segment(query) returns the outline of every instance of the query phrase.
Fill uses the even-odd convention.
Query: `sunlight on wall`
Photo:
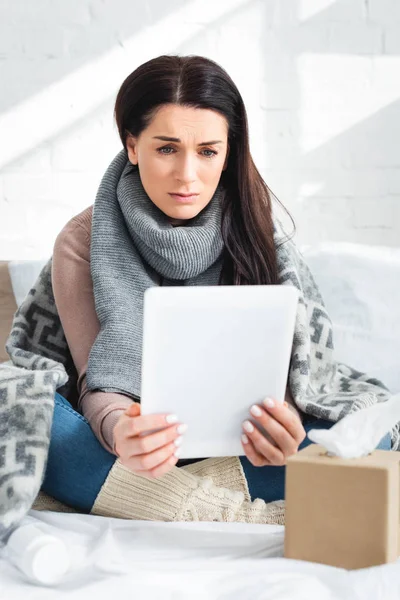
[[[116,92],[126,76],[145,61],[162,53],[199,54],[211,58],[225,68],[240,89],[248,114],[251,151],[256,165],[269,186],[296,219],[299,243],[315,243],[326,240],[398,246],[400,242],[400,161],[397,142],[400,137],[400,3],[396,0],[176,0],[166,3],[161,0],[74,0],[46,12],[47,21],[24,0],[20,6],[10,0],[0,12],[11,16],[0,38],[0,77],[7,76],[2,99],[5,112],[0,115],[0,259],[20,259],[50,255],[55,237],[67,221],[93,202],[101,176],[121,146],[112,115]],[[43,11],[49,0],[36,0]]]
[[[13,109],[0,116],[0,168],[43,142],[92,112],[107,99],[114,95],[117,88],[134,67],[159,54],[165,53],[175,39],[179,45],[190,39],[205,28],[208,20],[214,20],[246,4],[249,0],[223,0],[213,3],[212,10],[205,10],[201,0],[195,0],[172,13],[152,26],[144,28],[132,38],[123,42],[121,47],[116,47],[102,56],[69,75]]]
[[[394,73],[400,73],[400,57],[390,56],[382,56],[373,58],[347,55],[311,55],[306,53],[298,57],[298,76],[301,99],[300,124],[301,128],[300,147],[304,154],[325,144],[335,137],[368,118],[400,98],[400,77],[394,77]],[[350,82],[347,87],[343,87],[343,80]]]
[[[304,21],[314,16],[318,13],[324,10],[330,6],[330,5],[334,4],[336,0],[300,0],[298,8],[298,16],[301,21]]]

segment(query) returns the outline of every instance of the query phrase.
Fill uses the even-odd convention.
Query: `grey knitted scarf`
[[[211,201],[199,215],[183,227],[173,227],[168,218],[150,199],[142,184],[138,168],[129,162],[125,151],[121,151],[111,163],[102,180],[94,204],[92,223],[91,252],[91,272],[94,290],[95,305],[101,328],[90,353],[87,372],[87,384],[89,389],[123,392],[134,397],[140,397],[143,306],[143,294],[147,288],[157,285],[217,285],[221,274],[223,243],[221,232],[221,202],[223,195],[222,186],[218,186]]]

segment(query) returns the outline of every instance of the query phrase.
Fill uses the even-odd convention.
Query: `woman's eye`
[[[163,148],[158,148],[157,151],[161,154],[170,154],[170,152],[164,152],[164,150],[173,150],[173,148],[171,147],[161,147]]]
[[[211,158],[218,153],[212,150],[206,149],[205,148],[204,152],[208,152],[212,154],[205,155],[206,157]]]
[[[174,151],[174,148],[168,146],[166,147],[162,147],[157,149],[157,152],[161,154],[168,155],[172,154],[172,151]],[[202,152],[203,156],[207,158],[211,158],[218,153],[214,151],[209,149],[204,149]]]

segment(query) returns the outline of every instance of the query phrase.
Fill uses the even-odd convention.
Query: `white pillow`
[[[49,259],[33,260],[9,261],[8,266],[9,272],[13,290],[17,306],[19,307],[22,302],[39,276],[40,272]]]
[[[302,253],[316,280],[333,323],[336,359],[381,380],[393,392],[400,392],[400,248],[396,248],[332,242],[318,245],[301,247]]]

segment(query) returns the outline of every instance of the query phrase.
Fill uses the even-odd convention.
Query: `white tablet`
[[[278,285],[261,286],[191,286],[151,287],[144,294],[144,307],[141,402],[141,414],[176,413],[180,421],[189,427],[183,438],[181,458],[197,458],[244,455],[241,443],[242,422],[250,417],[249,410],[252,404],[259,403],[268,395],[283,403],[285,394],[298,302],[298,290],[292,286]]]

